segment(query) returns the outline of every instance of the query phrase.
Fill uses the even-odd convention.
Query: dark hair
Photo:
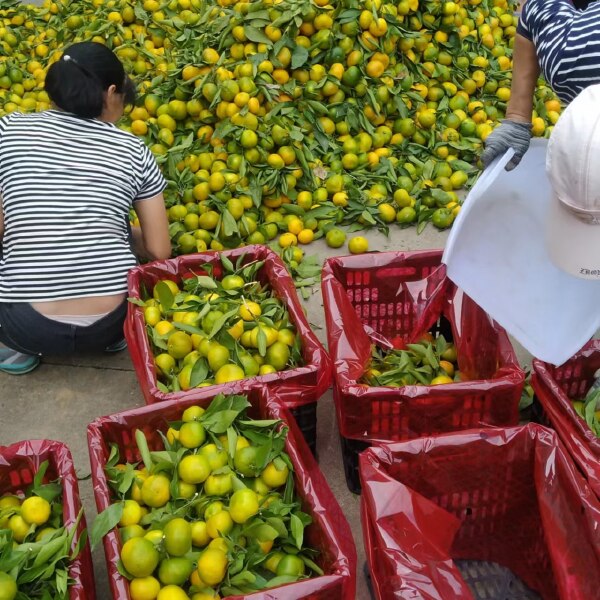
[[[111,85],[115,85],[117,92],[124,95],[125,104],[135,104],[135,87],[130,78],[126,75],[122,64],[112,51],[101,43],[93,42],[80,42],[67,48],[60,59],[51,66],[47,73],[45,81],[45,89],[53,103],[62,110],[75,114],[83,118],[94,118],[101,115],[103,107],[103,94]]]

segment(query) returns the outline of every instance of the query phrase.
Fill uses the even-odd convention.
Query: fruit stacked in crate
[[[47,440],[31,440],[0,447],[0,599],[36,599],[95,600],[94,574],[74,465],[69,449],[63,443]]]
[[[351,490],[359,491],[357,468],[358,453],[371,444],[410,439],[421,436],[485,426],[509,426],[518,424],[518,405],[524,381],[524,375],[507,335],[486,313],[447,279],[441,260],[442,251],[374,253],[362,256],[332,258],[325,263],[322,283],[329,350],[334,366],[334,397],[342,443],[347,482]]]
[[[289,273],[277,255],[263,245],[217,253],[211,252],[187,256],[138,267],[130,272],[129,283],[131,300],[125,332],[137,375],[147,403],[194,397],[202,387],[211,386],[216,393],[230,391],[232,383],[243,381],[246,389],[263,384],[275,391],[298,420],[314,453],[316,443],[316,401],[331,383],[331,364],[327,354],[309,325]]]
[[[166,598],[226,597],[287,598],[354,598],[356,559],[350,528],[288,410],[264,388],[254,388],[245,395],[222,395],[156,404],[97,420],[88,427],[88,434],[93,480],[102,531],[94,530],[94,539],[105,533],[104,544],[113,598],[137,600],[139,590],[147,587],[161,599]]]

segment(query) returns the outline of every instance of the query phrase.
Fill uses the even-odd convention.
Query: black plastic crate
[[[356,494],[361,494],[361,487],[358,466],[358,457],[360,453],[371,445],[369,443],[347,438],[340,436],[344,469],[347,485],[350,491]]]
[[[317,454],[316,440],[317,436],[317,402],[306,404],[296,408],[290,409],[291,414],[294,416],[295,420],[315,458],[316,458]]]

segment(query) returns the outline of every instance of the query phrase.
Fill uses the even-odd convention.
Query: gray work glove
[[[510,147],[516,151],[513,157],[506,167],[506,171],[510,171],[517,166],[528,149],[530,144],[532,125],[529,123],[517,122],[509,120],[503,120],[500,125],[487,137],[484,143],[485,149],[481,157],[484,167],[487,168],[492,161],[499,156],[503,156]]]

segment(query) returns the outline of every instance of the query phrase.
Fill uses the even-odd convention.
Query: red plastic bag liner
[[[593,490],[600,498],[600,440],[573,408],[571,400],[583,400],[595,379],[594,374],[600,367],[600,340],[592,340],[577,354],[561,366],[556,366],[537,360],[533,361],[531,384],[550,424],[557,432],[561,440],[586,477]]]
[[[322,283],[329,351],[334,365],[334,395],[340,432],[343,437],[371,442],[404,440],[426,435],[484,426],[509,426],[518,424],[518,405],[525,377],[506,332],[467,296],[447,279],[445,268],[441,263],[442,250],[417,252],[390,252],[331,258],[324,265]],[[437,386],[371,387],[357,383],[369,364],[372,343],[391,350],[416,340],[427,331],[441,333],[456,345],[459,369],[470,381]]]
[[[378,599],[472,600],[474,596],[454,563],[456,559],[492,561],[509,569],[545,600],[588,600],[600,597],[597,578],[600,571],[600,503],[573,463],[555,433],[539,425],[530,424],[524,427],[479,429],[369,448],[360,456],[360,473],[362,481],[361,513],[365,546],[375,594]]]
[[[57,441],[43,440],[21,441],[9,446],[0,446],[0,495],[24,493],[28,486],[32,484],[35,475],[44,461],[49,463],[44,479],[45,483],[58,479],[62,487],[63,523],[68,529],[74,524],[81,509],[81,501],[72,456],[67,446]],[[78,557],[69,564],[69,575],[75,582],[69,589],[69,600],[96,600],[93,566],[89,544],[87,540]],[[86,526],[85,516],[82,516],[71,550],[75,547]]]
[[[265,385],[272,391],[277,391],[289,409],[315,402],[331,385],[331,362],[327,353],[310,327],[297,294],[293,280],[279,256],[265,246],[255,245],[232,250],[194,254],[151,263],[132,269],[128,274],[129,297],[141,299],[143,286],[150,291],[159,280],[168,279],[180,283],[183,278],[208,274],[202,269],[203,265],[212,265],[214,278],[219,279],[224,275],[220,255],[226,256],[235,264],[239,257],[245,256],[244,264],[260,260],[265,262],[257,275],[260,283],[271,287],[286,306],[293,324],[302,341],[302,353],[304,364],[296,368],[243,380],[247,390],[258,385]],[[142,307],[129,303],[124,329],[132,360],[146,403],[192,398],[197,396],[198,389],[169,393],[165,393],[158,389],[155,365],[150,343],[147,336]],[[213,393],[230,393],[230,383],[211,386]]]
[[[321,576],[244,596],[229,596],[226,600],[239,600],[246,598],[253,600],[354,600],[356,583],[356,551],[350,527],[288,409],[263,385],[246,392],[235,390],[231,393],[245,393],[252,406],[249,410],[250,418],[271,419],[282,419],[289,427],[285,450],[289,455],[293,465],[297,492],[303,503],[303,510],[312,516],[313,522],[306,530],[306,543],[320,552],[316,561],[326,574]],[[136,462],[141,460],[135,440],[135,429],[144,431],[151,451],[164,448],[158,430],[166,433],[169,421],[179,420],[184,409],[195,404],[206,408],[217,394],[205,392],[210,389],[205,387],[201,398],[156,404],[98,419],[88,426],[88,441],[96,505],[99,513],[108,507],[112,500],[104,469],[110,453],[110,443],[118,444],[121,461]],[[130,600],[128,581],[118,572],[116,565],[120,556],[121,542],[118,530],[113,530],[104,537],[103,541],[112,597],[116,600]]]

